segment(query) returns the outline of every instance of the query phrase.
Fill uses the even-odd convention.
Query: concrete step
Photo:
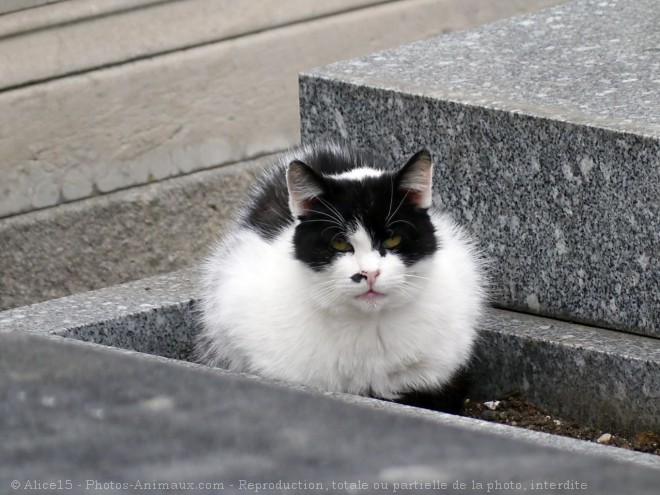
[[[96,289],[188,267],[204,256],[221,231],[228,227],[250,184],[272,157],[268,155],[257,159],[184,176],[5,219],[0,224],[0,310]]]
[[[513,389],[520,391],[522,396],[544,406],[568,419],[619,432],[630,433],[660,429],[657,411],[660,394],[660,341],[652,338],[590,327],[495,309],[482,333],[473,367],[475,385],[472,392],[474,398],[492,399]],[[66,337],[180,360],[189,360],[197,329],[195,308],[199,284],[194,270],[190,269],[165,275],[11,310],[0,313],[0,333],[25,333]],[[616,449],[618,456],[639,456]],[[522,434],[516,429],[507,429],[512,436]],[[598,444],[584,448],[600,450]],[[652,456],[653,462],[660,464],[660,458]]]
[[[560,0],[502,0],[495,5],[477,0],[335,0],[320,2],[281,0],[275,6],[270,0],[252,0],[246,5],[230,0],[159,1],[155,0],[79,0],[54,4],[3,15],[0,24],[0,168],[0,217],[23,213],[250,158],[290,147],[299,141],[297,74],[302,70],[497,19],[549,5]]]
[[[660,100],[658,96],[660,64],[655,45],[660,16],[656,0],[634,2],[579,0],[536,13],[354,59],[304,73],[300,79],[302,140],[343,139],[357,146],[386,153],[397,164],[422,147],[428,147],[435,158],[435,200],[478,237],[492,261],[496,302],[503,307],[562,319],[660,337],[660,202],[657,195],[660,190]]]

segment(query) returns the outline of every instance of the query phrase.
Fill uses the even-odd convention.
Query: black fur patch
[[[470,386],[471,380],[471,372],[467,369],[462,369],[456,373],[448,383],[443,386],[441,390],[429,391],[411,391],[406,393],[394,402],[416,407],[444,412],[454,414],[459,414],[463,411]]]
[[[301,217],[294,236],[294,251],[295,257],[317,271],[322,270],[337,257],[346,255],[331,248],[333,238],[342,237],[359,223],[370,233],[374,249],[385,255],[387,251],[381,246],[384,240],[395,235],[401,236],[401,243],[391,251],[400,256],[405,264],[410,265],[434,253],[438,247],[433,226],[427,211],[412,204],[404,191],[399,191],[396,186],[396,171],[388,172],[377,178],[366,178],[359,181],[328,177],[362,167],[386,168],[384,163],[371,155],[346,149],[340,151],[333,147],[320,147],[295,157],[323,177],[325,192],[307,215]],[[264,186],[257,190],[251,206],[246,213],[244,222],[267,239],[274,239],[282,229],[292,224],[294,220],[289,209],[285,166],[277,171]]]

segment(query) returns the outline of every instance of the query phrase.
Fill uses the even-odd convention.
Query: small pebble
[[[93,418],[101,420],[105,418],[105,412],[103,409],[99,408],[89,409],[89,413]]]
[[[484,406],[493,411],[495,411],[500,404],[500,401],[488,401],[483,403],[485,405]]]
[[[490,410],[485,410],[480,413],[481,418],[482,418],[486,420],[494,420],[498,418],[498,414],[494,411]]]
[[[612,437],[612,435],[608,433],[606,433],[602,435],[596,440],[596,442],[605,444],[609,443]]]

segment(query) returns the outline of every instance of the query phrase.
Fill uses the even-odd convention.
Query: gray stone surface
[[[340,137],[358,146],[376,150],[396,161],[426,145],[436,158],[435,200],[475,233],[493,262],[494,297],[498,304],[514,309],[660,337],[660,209],[658,198],[660,149],[660,60],[657,56],[660,10],[655,0],[623,1],[580,0],[537,13],[328,66],[300,75],[302,141]]]
[[[203,257],[224,228],[232,221],[236,207],[255,176],[271,158],[267,156],[256,160],[196,173],[45,210],[3,220],[0,224],[0,310],[134,280],[187,267]]]
[[[183,366],[174,361],[152,359],[65,339],[14,332],[0,334],[0,389],[3,399],[0,405],[3,440],[0,444],[0,486],[3,492],[34,493],[55,493],[60,483],[70,493],[141,493],[145,486],[158,487],[156,494],[185,482],[207,493],[254,493],[256,486],[247,483],[300,483],[287,489],[264,487],[262,493],[313,493],[303,483],[321,483],[321,489],[330,493],[394,493],[395,483],[417,483],[410,492],[431,493],[418,483],[437,483],[435,493],[457,493],[450,487],[457,481],[478,494],[493,491],[497,483],[520,483],[520,489],[503,488],[497,493],[519,493],[537,483],[578,483],[581,490],[599,494],[656,493],[660,471],[637,464],[618,461],[594,451],[585,456],[465,427],[377,410],[305,391],[290,389],[200,367]],[[36,483],[55,483],[53,490],[34,490]],[[347,483],[366,483],[364,491],[352,489]],[[388,490],[376,488],[375,483],[388,483]],[[539,493],[556,493],[548,487]],[[471,489],[481,482],[483,489]]]
[[[185,270],[62,298],[0,312],[0,334],[14,331],[75,338],[89,342],[181,359],[189,359],[193,341],[197,331],[196,315],[194,307],[199,285],[199,278],[195,267]]]
[[[629,434],[660,430],[660,341],[656,339],[501,310],[495,310],[489,325],[477,347],[473,367],[473,397],[491,401],[513,390],[537,404],[542,404],[562,417],[603,429]]]
[[[513,390],[564,417],[618,433],[631,433],[660,429],[657,411],[660,400],[660,340],[500,310],[494,310],[479,342],[473,366],[474,382],[471,396],[488,401]],[[195,308],[199,288],[198,275],[193,268],[174,273],[11,310],[0,313],[0,333],[19,332],[62,336],[180,359],[192,359],[191,350],[198,331]]]

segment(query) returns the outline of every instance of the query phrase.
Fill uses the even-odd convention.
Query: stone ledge
[[[352,404],[305,390],[285,387],[198,366],[194,366],[69,340],[14,332],[0,334],[0,358],[5,365],[0,386],[3,398],[3,419],[11,425],[1,443],[0,479],[4,486],[17,479],[23,487],[28,480],[72,480],[72,493],[89,493],[85,480],[95,480],[103,489],[104,483],[221,483],[229,493],[242,493],[239,482],[321,482],[329,493],[355,493],[334,484],[346,481],[369,483],[363,493],[392,493],[392,489],[376,491],[374,483],[451,482],[481,483],[514,482],[529,487],[532,480],[549,483],[570,480],[584,484],[592,492],[606,494],[632,493],[649,495],[657,490],[657,464],[646,464],[648,456],[616,457],[611,447],[595,446],[589,453],[517,438],[514,431],[508,437],[473,427],[477,422],[435,419],[409,414],[402,406],[395,414],[362,404]]]
[[[302,141],[342,138],[360,147],[389,153],[395,164],[425,145],[436,158],[435,200],[478,238],[492,262],[496,302],[506,308],[660,337],[658,257],[660,223],[658,158],[660,154],[660,106],[656,97],[660,64],[648,48],[649,39],[653,39],[658,12],[653,1],[635,2],[581,0],[540,12],[317,69],[300,76]]]
[[[476,352],[473,396],[490,400],[515,388],[527,397],[570,419],[602,428],[627,433],[658,429],[657,404],[660,387],[660,340],[498,310],[493,310],[488,326],[484,330]],[[178,359],[188,359],[197,332],[195,310],[198,286],[195,268],[178,272],[0,313],[0,333],[16,331],[69,337],[95,343],[142,351]]]
[[[0,6],[0,15],[4,15],[10,13],[12,13],[45,5],[51,3],[60,2],[63,0],[4,0]]]
[[[562,417],[593,426],[631,434],[647,430],[656,431],[660,428],[657,407],[660,396],[660,340],[651,338],[501,310],[496,310],[476,350],[473,394],[485,400],[491,400],[512,391],[520,392],[523,397],[537,404],[541,404]]]

